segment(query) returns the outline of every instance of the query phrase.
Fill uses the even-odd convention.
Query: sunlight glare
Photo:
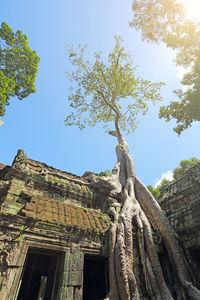
[[[181,0],[181,2],[182,2],[186,9],[186,14],[187,12],[188,17],[193,18],[194,18],[199,21],[200,19],[200,0]]]

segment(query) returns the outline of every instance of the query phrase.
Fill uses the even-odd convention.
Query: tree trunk
[[[134,251],[135,246],[138,250],[142,267],[144,280],[149,299],[163,300],[182,299],[200,300],[200,292],[194,285],[194,281],[190,272],[185,255],[178,241],[177,236],[159,205],[145,186],[137,177],[134,167],[133,161],[128,152],[128,146],[118,127],[118,120],[116,120],[116,132],[109,132],[118,138],[119,144],[116,149],[118,160],[120,166],[119,179],[121,186],[121,203],[115,203],[111,205],[109,211],[113,218],[113,223],[110,229],[110,248],[109,253],[110,287],[109,300],[136,300],[143,299],[141,289],[139,286],[137,270],[135,266]],[[156,247],[154,243],[151,223],[156,228],[164,243],[173,269],[173,274],[176,278],[176,288],[182,296],[179,299],[178,292],[174,297],[166,283],[160,263]],[[133,226],[136,226],[137,234],[137,245],[133,245]]]

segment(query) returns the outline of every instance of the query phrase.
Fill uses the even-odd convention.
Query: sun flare
[[[188,16],[188,17],[192,18],[191,17],[196,19],[196,20],[200,21],[200,0],[180,0],[180,2],[182,2],[186,9],[186,12]]]

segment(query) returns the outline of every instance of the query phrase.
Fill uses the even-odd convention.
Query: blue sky
[[[36,50],[41,59],[36,84],[37,92],[22,101],[11,99],[5,116],[0,119],[5,123],[0,127],[0,163],[11,165],[18,149],[23,149],[30,158],[40,161],[59,169],[79,175],[88,170],[98,173],[107,169],[111,170],[116,162],[115,148],[116,144],[115,138],[105,134],[100,126],[93,128],[86,128],[83,132],[74,127],[65,127],[64,121],[69,109],[67,98],[69,86],[65,72],[70,69],[66,52],[65,45],[88,44],[89,57],[92,57],[92,52],[102,50],[106,55],[114,46],[113,35],[119,35],[123,37],[126,50],[131,53],[135,62],[138,66],[138,74],[143,78],[154,81],[163,81],[167,84],[162,90],[163,100],[162,104],[168,104],[173,98],[173,90],[181,87],[177,75],[178,70],[173,63],[174,52],[161,45],[147,44],[141,41],[140,33],[129,27],[128,23],[131,19],[131,0],[41,0],[17,0],[0,0],[0,22],[7,22],[15,31],[19,29],[28,36],[29,44],[31,48]],[[140,119],[141,123],[135,133],[131,134],[127,137],[130,147],[130,152],[134,159],[138,175],[145,184],[154,184],[166,171],[174,169],[179,164],[180,160],[195,156],[199,158],[200,141],[199,136],[200,123],[196,123],[179,137],[172,129],[175,122],[168,123],[158,118],[160,102],[156,107],[151,106],[148,114]]]

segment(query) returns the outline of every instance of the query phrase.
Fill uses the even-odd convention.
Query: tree
[[[173,176],[174,180],[176,180],[180,179],[187,170],[193,166],[200,162],[200,160],[194,157],[190,158],[192,159],[185,160],[181,160],[180,165],[179,163],[179,167],[175,168],[173,171]]]
[[[200,160],[195,157],[190,158],[192,159],[182,160],[180,161],[179,166],[173,170],[173,179],[172,181],[165,178],[163,178],[163,179],[159,185],[154,188],[153,186],[149,185],[147,187],[152,194],[155,198],[156,199],[158,199],[161,193],[162,188],[167,185],[172,183],[172,182],[180,179],[188,169],[200,162]]]
[[[160,192],[163,187],[171,183],[171,181],[166,179],[167,178],[163,178],[163,179],[159,185],[155,188],[151,185],[148,185],[147,187],[148,189],[154,197],[156,199],[158,199],[161,193],[162,192]]]
[[[148,189],[151,193],[155,199],[158,199],[160,195],[160,191],[159,187],[154,188],[152,185],[148,185],[147,187]]]
[[[109,213],[112,218],[112,224],[110,228],[109,243],[109,273],[110,285],[109,300],[118,300],[143,299],[141,288],[139,283],[141,276],[136,265],[133,248],[133,226],[137,228],[137,237],[138,253],[143,269],[144,279],[150,299],[158,299],[167,300],[174,299],[165,281],[152,233],[151,224],[152,222],[164,242],[174,269],[174,275],[178,279],[176,288],[179,298],[184,295],[189,296],[193,299],[200,299],[200,291],[194,287],[193,280],[190,275],[181,246],[177,242],[176,235],[171,228],[167,219],[156,201],[149,191],[139,179],[136,174],[133,161],[129,154],[129,149],[121,130],[127,133],[135,131],[137,121],[136,116],[141,110],[144,114],[148,108],[146,102],[150,100],[154,102],[160,99],[159,91],[162,84],[146,81],[136,76],[134,67],[130,56],[121,45],[122,39],[116,36],[114,50],[109,54],[107,63],[104,62],[100,53],[95,53],[93,64],[84,59],[84,48],[80,48],[77,54],[72,48],[68,49],[69,58],[74,68],[68,75],[71,82],[71,94],[68,99],[74,112],[70,113],[66,119],[66,125],[77,125],[81,129],[87,125],[93,126],[101,121],[104,125],[114,122],[115,130],[108,133],[117,138],[118,142],[116,149],[118,161],[112,175],[96,178],[94,180],[106,180],[111,189],[111,195],[119,196],[119,201],[115,202],[108,200]]]
[[[180,99],[177,101],[173,100],[168,106],[161,106],[159,117],[169,121],[174,118],[178,124],[173,130],[179,134],[184,130],[191,126],[194,121],[200,121],[200,40],[200,23],[197,23],[187,18],[185,12],[183,5],[178,0],[133,0],[132,10],[133,8],[134,17],[130,25],[138,30],[141,30],[143,40],[157,42],[163,42],[169,47],[176,50],[177,55],[175,61],[178,66],[182,66],[186,71],[181,82],[185,87],[185,91],[180,89],[174,91],[175,95]]]
[[[29,48],[28,43],[27,36],[22,34],[22,33],[19,29],[15,34],[13,31],[9,26],[9,25],[3,22],[0,29],[0,116],[4,116],[6,109],[6,105],[8,105],[11,97],[16,96],[21,100],[26,97],[28,97],[31,93],[35,92],[35,87],[34,83],[36,78],[36,74],[38,69],[38,65],[40,60],[35,51],[33,51]]]

